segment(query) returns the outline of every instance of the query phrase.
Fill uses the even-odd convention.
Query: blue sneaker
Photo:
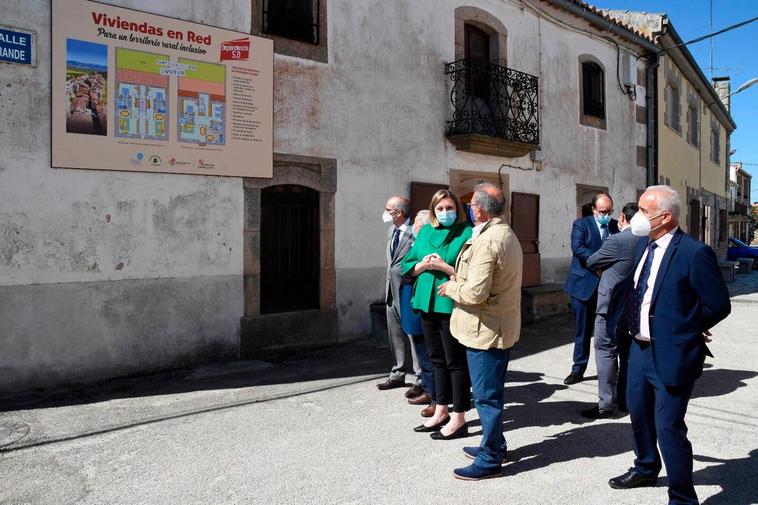
[[[454,477],[461,480],[476,481],[489,478],[493,478],[502,476],[502,468],[497,468],[489,470],[481,468],[474,464],[472,464],[466,467],[460,468],[454,470]]]

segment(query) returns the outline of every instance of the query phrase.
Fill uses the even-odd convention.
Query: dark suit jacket
[[[667,386],[674,387],[689,384],[702,374],[703,364],[706,354],[710,354],[701,334],[728,316],[731,310],[729,294],[719,269],[716,255],[710,247],[684,233],[679,228],[666,250],[655,280],[649,314],[649,323],[655,366],[660,379]],[[630,338],[627,324],[629,315],[625,310],[618,327],[618,335]],[[638,244],[635,265],[639,263],[648,242],[644,240]],[[626,281],[632,285],[635,268]],[[626,308],[630,308],[632,304],[627,302]]]
[[[586,262],[591,255],[600,249],[602,241],[598,227],[593,215],[574,220],[571,236],[571,245],[573,256],[569,272],[563,290],[573,297],[583,301],[590,299],[597,288],[599,279],[592,271],[587,269]],[[608,226],[610,234],[619,233],[617,220],[611,220]]]
[[[396,228],[391,226],[388,233],[388,237],[386,247],[387,268],[386,277],[385,302],[389,307],[394,304],[399,306],[400,300],[400,292],[403,281],[403,276],[401,268],[401,262],[410,249],[414,242],[413,231],[413,223],[411,222],[404,232],[401,233],[398,245],[393,255],[391,252],[391,245],[394,232]]]

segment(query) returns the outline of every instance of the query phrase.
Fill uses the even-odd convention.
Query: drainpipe
[[[646,104],[646,186],[657,185],[657,174],[658,132],[658,122],[656,119],[657,108],[656,107],[657,85],[658,84],[657,73],[660,62],[660,58],[657,53],[653,53],[647,66],[646,71],[646,94],[645,98]]]

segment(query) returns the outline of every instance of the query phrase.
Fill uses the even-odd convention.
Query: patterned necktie
[[[646,290],[652,267],[654,256],[654,251],[658,245],[652,241],[648,246],[647,256],[639,277],[634,293],[632,311],[630,315],[629,329],[632,336],[635,336],[640,333],[640,326],[641,306]]]
[[[394,256],[397,247],[399,243],[399,241],[401,230],[398,228],[396,228],[393,234],[393,238],[391,246],[391,251],[390,249],[391,256]]]
[[[608,226],[604,224],[602,225],[601,226],[601,241],[605,241],[609,234],[608,227]]]

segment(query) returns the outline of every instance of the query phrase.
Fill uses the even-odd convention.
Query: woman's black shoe
[[[423,433],[424,432],[434,432],[438,430],[450,420],[450,416],[448,416],[438,424],[428,427],[422,424],[414,428],[415,432]]]
[[[435,440],[450,440],[458,438],[462,438],[468,436],[468,429],[466,424],[462,426],[454,432],[449,435],[444,435],[439,431],[431,433],[430,437]]]

